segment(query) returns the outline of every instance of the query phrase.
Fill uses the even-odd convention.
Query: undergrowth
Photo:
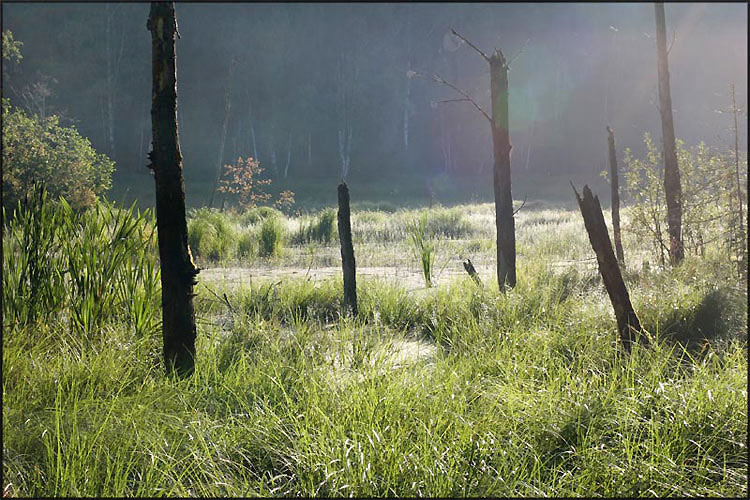
[[[633,303],[654,342],[625,356],[618,343],[612,311],[594,266],[553,267],[552,262],[586,258],[586,242],[579,239],[574,213],[520,213],[518,286],[502,295],[487,281],[483,290],[463,275],[416,294],[400,283],[364,277],[358,279],[359,317],[341,317],[341,279],[256,279],[241,287],[199,280],[195,300],[198,328],[196,372],[187,380],[165,378],[161,358],[158,271],[152,215],[105,205],[80,214],[58,205],[47,205],[37,213],[18,213],[3,229],[3,490],[9,496],[733,496],[747,496],[747,358],[746,291],[718,256],[691,257],[677,270],[631,268],[625,273]],[[227,214],[232,231],[247,231],[249,254],[260,252],[260,226],[266,221],[295,227],[290,221],[269,213],[252,224]],[[379,212],[354,212],[353,229],[359,216],[371,217],[369,224],[386,232],[390,215]],[[464,216],[476,241],[487,240],[474,214]],[[636,260],[637,246],[626,238],[626,252]],[[199,214],[194,218],[209,222],[213,215]],[[405,225],[398,237],[406,245]]]

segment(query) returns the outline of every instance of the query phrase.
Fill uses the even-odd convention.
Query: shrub
[[[63,196],[74,209],[82,209],[93,205],[101,194],[111,187],[111,178],[115,164],[106,156],[95,151],[88,140],[80,135],[74,127],[59,127],[58,116],[53,116],[42,119],[36,116],[29,116],[19,108],[11,108],[9,99],[2,99],[3,132],[2,136],[3,188],[3,205],[10,216],[18,203],[31,194],[32,186],[37,183],[43,185],[52,200]]]
[[[285,230],[281,217],[268,217],[263,220],[261,227],[259,243],[259,255],[266,257],[280,255],[283,243],[283,238]]]
[[[222,177],[218,191],[233,195],[242,208],[251,208],[270,201],[272,195],[266,191],[266,186],[271,185],[272,179],[261,179],[260,175],[264,170],[258,161],[250,157],[245,160],[239,157],[234,165],[225,165]],[[295,201],[293,191],[285,190],[280,193],[274,204],[280,210],[290,210]]]
[[[726,157],[712,151],[704,144],[688,149],[682,141],[677,141],[677,152],[682,192],[682,227],[683,243],[686,253],[703,254],[707,244],[712,243],[725,248],[736,245],[737,234],[735,192],[733,194],[733,171]],[[646,159],[635,158],[629,149],[625,149],[624,174],[624,196],[631,206],[631,215],[628,227],[633,233],[651,242],[655,254],[663,267],[668,253],[668,243],[665,196],[663,189],[663,166],[660,152],[648,133],[643,137],[647,148]]]

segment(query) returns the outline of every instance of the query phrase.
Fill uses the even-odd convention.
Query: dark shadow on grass
[[[747,310],[743,299],[737,291],[727,287],[721,287],[709,290],[697,305],[682,307],[672,310],[668,316],[660,319],[659,329],[660,335],[667,343],[679,343],[692,352],[705,350],[707,346],[717,341],[727,340],[733,338],[747,338],[745,319]],[[656,324],[646,324],[646,329],[650,331],[656,331]]]

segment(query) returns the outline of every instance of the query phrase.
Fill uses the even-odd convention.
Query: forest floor
[[[706,249],[705,256],[690,255],[678,269],[662,268],[649,243],[633,234],[624,210],[625,278],[635,310],[654,341],[626,356],[619,343],[613,314],[579,212],[540,205],[523,208],[516,217],[519,285],[501,294],[496,288],[493,205],[470,204],[429,210],[352,211],[359,309],[358,317],[341,316],[341,259],[329,210],[276,219],[272,225],[258,210],[235,215],[196,210],[190,217],[191,246],[201,269],[194,299],[198,329],[196,372],[185,380],[166,378],[161,364],[160,289],[138,284],[115,297],[95,328],[84,331],[73,321],[89,303],[61,287],[56,312],[45,321],[3,322],[3,490],[9,496],[731,496],[747,496],[747,289],[720,247]],[[426,216],[428,237],[434,245],[433,286],[427,287],[410,238],[414,220]],[[273,256],[261,257],[263,226],[281,243]],[[481,289],[469,278],[460,262],[471,257],[485,286]],[[4,241],[5,252],[21,252]]]

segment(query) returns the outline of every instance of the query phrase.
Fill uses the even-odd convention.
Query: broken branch
[[[448,82],[438,75],[434,73],[432,76],[434,81],[445,85],[451,88],[455,91],[461,95],[477,109],[490,123],[492,123],[492,119],[467,93],[461,90],[454,85]]]
[[[489,62],[489,57],[472,43],[453,29],[450,30],[452,34],[460,39],[476,51],[488,62]]]

